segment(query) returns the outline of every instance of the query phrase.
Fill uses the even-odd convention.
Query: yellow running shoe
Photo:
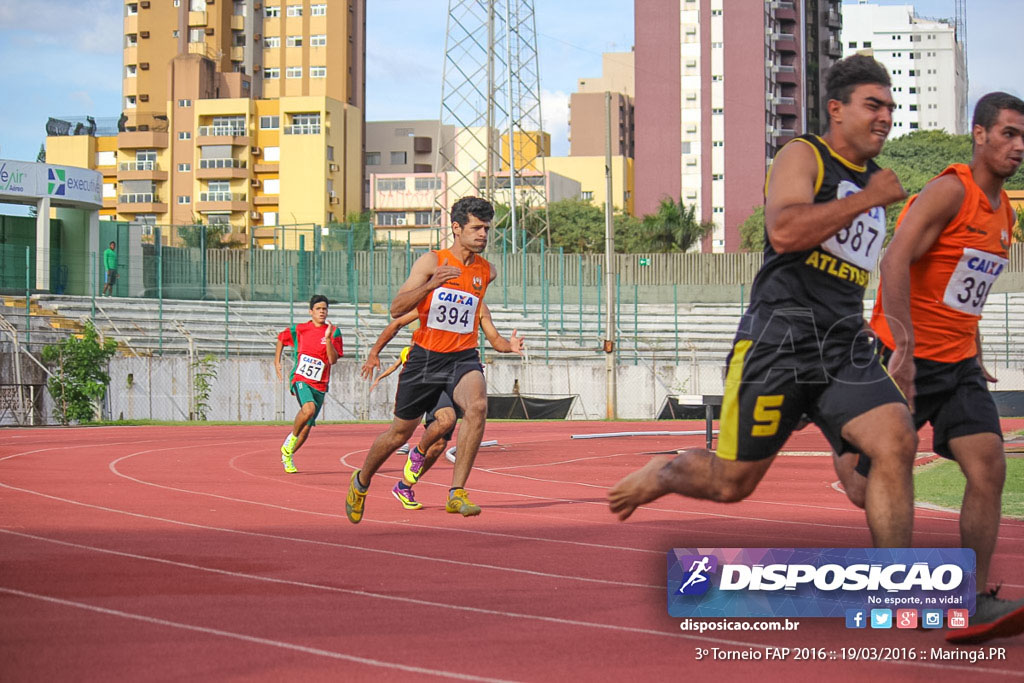
[[[294,464],[291,453],[286,453],[283,446],[282,448],[282,455],[281,459],[286,473],[296,473],[297,469]]]
[[[468,497],[467,492],[462,488],[458,488],[451,493],[446,505],[446,511],[449,513],[455,513],[463,515],[465,517],[479,515],[481,512],[481,507],[471,502]]]
[[[358,524],[361,520],[363,515],[366,491],[360,491],[357,487],[357,480],[360,470],[355,470],[350,481],[350,485],[346,499],[345,509],[348,520],[354,524]]]

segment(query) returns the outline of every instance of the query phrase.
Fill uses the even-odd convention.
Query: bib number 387
[[[476,312],[479,302],[479,298],[472,294],[459,290],[440,287],[434,291],[426,324],[429,328],[463,334],[472,333]]]
[[[942,302],[959,311],[973,315],[980,315],[992,286],[1008,264],[1009,260],[977,249],[965,248],[962,255],[947,284]]]
[[[843,260],[865,270],[873,270],[879,257],[886,233],[886,221],[885,212],[882,207],[874,207],[856,216],[848,227],[844,228],[823,243],[822,248]],[[839,182],[837,190],[837,199],[842,199],[860,191],[859,187],[850,181],[844,180]]]

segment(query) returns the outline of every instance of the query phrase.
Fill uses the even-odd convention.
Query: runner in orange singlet
[[[976,106],[972,127],[973,149],[971,165],[953,164],[936,177],[906,205],[881,265],[882,281],[871,322],[892,374],[910,402],[917,429],[929,421],[934,428],[933,448],[940,456],[956,460],[967,480],[960,521],[962,546],[976,551],[978,600],[968,628],[948,631],[947,640],[954,643],[975,643],[1024,632],[1024,600],[1013,602],[997,598],[995,590],[987,591],[989,569],[998,534],[1006,467],[999,413],[985,382],[997,381],[983,366],[978,325],[988,293],[1006,266],[1015,215],[1002,185],[1016,172],[1024,157],[1024,102],[1014,96],[996,92],[982,97]],[[844,454],[835,464],[851,500],[862,506],[865,478],[853,473],[855,458]],[[861,456],[855,472],[865,475],[871,464]]]
[[[413,333],[413,347],[399,377],[394,419],[389,429],[375,440],[361,468],[353,473],[346,501],[346,515],[353,524],[362,520],[366,493],[373,475],[395,450],[409,439],[425,412],[434,407],[440,395],[446,391],[464,416],[457,440],[458,458],[455,465],[446,511],[471,517],[480,514],[481,508],[469,500],[465,486],[483,434],[487,411],[486,386],[476,346],[482,300],[489,283],[497,277],[494,267],[479,255],[484,249],[494,212],[490,202],[476,197],[464,197],[453,205],[451,215],[454,243],[450,249],[432,251],[419,258],[391,304],[391,315],[397,319],[416,308],[421,326]]]

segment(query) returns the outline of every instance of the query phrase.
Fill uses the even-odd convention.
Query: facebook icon
[[[866,628],[867,623],[866,610],[862,609],[848,609],[846,612],[846,628]]]

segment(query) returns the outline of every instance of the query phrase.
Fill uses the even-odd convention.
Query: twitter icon
[[[871,609],[871,627],[877,629],[888,629],[892,628],[892,611],[889,609]]]

